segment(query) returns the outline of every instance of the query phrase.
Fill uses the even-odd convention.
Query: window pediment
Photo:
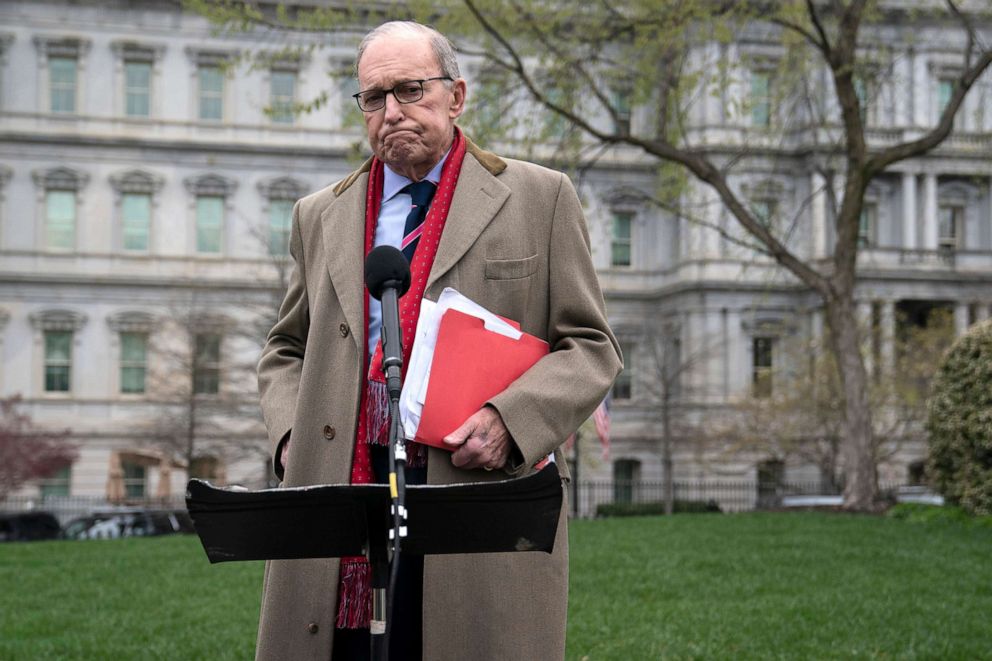
[[[233,179],[214,174],[207,174],[194,177],[189,177],[184,180],[184,185],[191,194],[196,195],[214,195],[226,197],[234,193],[237,188],[237,182]]]
[[[70,331],[74,332],[80,330],[86,322],[87,318],[85,315],[79,312],[70,310],[47,310],[29,315],[29,320],[33,328],[44,331]]]
[[[150,333],[154,328],[156,321],[154,316],[146,312],[138,311],[124,311],[111,316],[106,319],[109,327],[116,332],[129,332]]]
[[[308,192],[309,188],[305,183],[296,179],[289,177],[277,177],[259,182],[258,189],[262,196],[268,199],[293,200],[294,201],[302,197]]]
[[[91,44],[89,40],[76,37],[64,36],[60,37],[36,35],[33,40],[39,50],[49,57],[64,57],[77,58],[81,57],[87,53]]]
[[[126,172],[117,174],[110,176],[110,182],[115,191],[119,193],[144,193],[153,194],[158,192],[164,186],[164,177],[140,170],[133,170]]]
[[[87,184],[89,176],[85,173],[74,169],[62,167],[43,170],[36,170],[32,172],[32,176],[37,186],[47,189],[58,190],[69,190],[78,191]]]

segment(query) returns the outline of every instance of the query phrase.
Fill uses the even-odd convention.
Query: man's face
[[[450,146],[454,135],[454,121],[463,112],[466,86],[462,79],[449,84],[439,80],[424,83],[424,94],[422,99],[414,103],[400,104],[392,94],[386,94],[386,107],[364,114],[370,146],[375,155],[395,171],[414,180],[421,180],[441,158]],[[426,79],[443,75],[426,38],[400,38],[383,36],[368,45],[359,64],[358,74],[360,90],[380,89],[387,90],[404,81]]]

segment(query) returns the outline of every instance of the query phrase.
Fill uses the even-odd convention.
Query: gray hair
[[[359,64],[368,46],[378,38],[386,36],[415,37],[424,37],[428,39],[441,71],[441,75],[457,80],[461,77],[453,46],[446,37],[433,28],[413,21],[391,21],[383,24],[374,29],[365,36],[361,42],[358,49],[355,64],[355,74],[357,79]]]

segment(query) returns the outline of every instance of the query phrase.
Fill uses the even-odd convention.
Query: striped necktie
[[[423,224],[436,188],[432,182],[425,180],[407,185],[400,191],[409,194],[412,199],[412,206],[406,220],[401,248],[403,253],[411,263],[420,236],[423,230]]]

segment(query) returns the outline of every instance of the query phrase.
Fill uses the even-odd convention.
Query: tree
[[[77,458],[76,448],[66,442],[69,436],[69,430],[51,431],[36,429],[30,416],[19,411],[22,399],[19,394],[0,399],[0,501],[4,500],[8,495],[30,481],[48,477],[70,464]]]
[[[741,396],[736,405],[739,414],[723,433],[730,440],[727,452],[756,452],[777,461],[787,462],[794,459],[818,466],[823,487],[831,491],[844,481],[839,465],[844,425],[844,403],[836,366],[830,353],[820,350],[823,339],[796,335],[780,340],[779,354],[783,367],[754,384],[753,391]],[[865,346],[865,354],[875,354],[868,386],[870,407],[872,411],[873,462],[875,466],[895,455],[904,441],[911,437],[922,438],[930,383],[945,352],[954,337],[953,317],[947,310],[932,313],[925,326],[915,326],[901,319],[896,337],[882,338],[878,327],[863,329],[861,335],[874,338],[875,347]],[[889,365],[878,349],[881,342],[892,343],[892,353]]]
[[[688,352],[684,352],[681,337],[681,330],[676,324],[668,323],[656,329],[647,326],[644,330],[649,362],[647,367],[650,372],[642,380],[646,391],[656,405],[661,434],[660,454],[663,481],[665,514],[673,514],[675,503],[674,470],[673,450],[677,438],[703,438],[711,431],[704,421],[692,418],[686,404],[693,399],[707,399],[710,393],[692,383],[688,378],[695,369],[710,359],[721,346],[718,340],[709,338],[693,338],[695,346]]]
[[[828,330],[827,337],[840,388],[843,415],[840,444],[845,473],[844,507],[858,511],[875,507],[878,491],[869,382],[856,321],[855,292],[860,222],[868,183],[895,164],[930,152],[946,140],[967,95],[992,62],[992,51],[986,47],[975,23],[982,17],[952,1],[903,10],[872,0],[786,0],[778,3],[693,0],[667,3],[639,0],[617,3],[566,3],[543,0],[451,0],[446,3],[407,3],[389,15],[419,17],[458,39],[462,50],[509,74],[528,91],[532,100],[577,128],[584,139],[573,143],[577,150],[629,148],[658,161],[659,179],[669,183],[686,174],[709,189],[729,212],[742,234],[729,235],[769,258],[820,297]],[[948,77],[948,94],[936,125],[880,147],[866,141],[866,109],[898,56],[869,46],[878,26],[899,12],[909,23],[951,19],[960,27],[961,65]],[[801,151],[824,177],[815,195],[825,195],[833,201],[833,244],[814,260],[805,259],[792,240],[800,212],[788,223],[779,222],[764,206],[749,199],[734,183],[734,173],[754,155]],[[340,5],[322,11],[309,8],[293,11],[260,3],[187,1],[228,28],[278,30],[344,29],[372,22],[371,10]],[[778,39],[780,56],[752,65],[771,74],[753,76],[750,82],[757,101],[727,100],[728,112],[749,115],[760,127],[750,140],[708,132],[692,121],[692,113],[708,100],[743,84],[730,45],[737,33]],[[647,115],[640,122],[630,121],[640,109]]]
[[[262,324],[257,318],[270,315],[267,291],[263,292],[255,310],[248,301],[224,300],[224,306],[218,305],[219,296],[192,287],[174,301],[168,319],[164,319],[151,339],[151,350],[156,362],[149,376],[148,392],[158,409],[148,436],[161,454],[184,465],[190,477],[201,477],[224,481],[222,465],[242,458],[255,457],[261,463],[267,448],[257,442],[265,436],[261,431],[254,375],[258,349],[264,337],[259,335]],[[219,312],[225,308],[233,314]],[[236,309],[242,314],[232,316]]]
[[[952,503],[959,504],[973,514],[992,515],[992,322],[987,321],[973,327],[957,341],[947,354],[935,379],[930,402],[927,427],[930,437],[930,455],[928,471],[937,489]]]

